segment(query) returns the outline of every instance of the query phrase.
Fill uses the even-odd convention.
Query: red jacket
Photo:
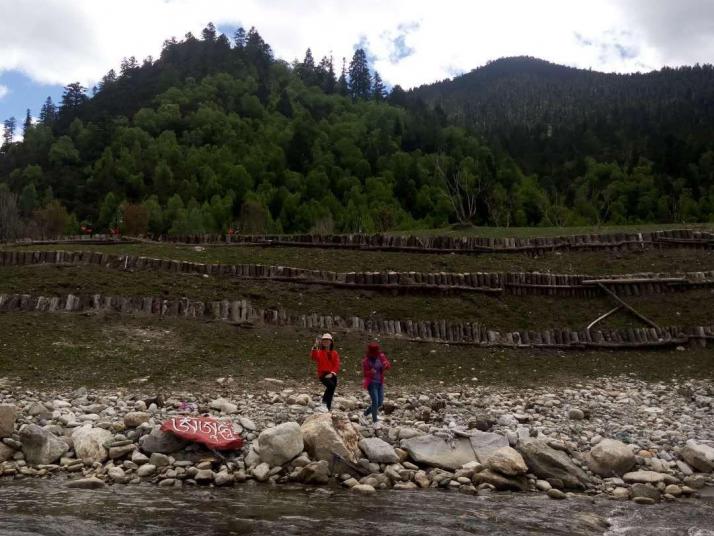
[[[319,379],[326,374],[331,373],[337,374],[340,369],[340,357],[337,351],[332,350],[332,351],[320,349],[312,349],[310,358],[317,363],[317,372]]]
[[[363,388],[367,389],[372,382],[375,376],[374,370],[370,364],[370,356],[365,356],[362,363],[363,369]],[[380,372],[380,376],[378,379],[380,383],[384,383],[384,372],[390,369],[392,365],[384,353],[380,351],[378,358],[382,364],[382,368]]]

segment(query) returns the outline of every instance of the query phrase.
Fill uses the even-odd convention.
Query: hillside
[[[667,195],[675,195],[689,188],[694,197],[707,194],[711,189],[714,110],[714,68],[710,65],[664,69],[642,74],[610,74],[568,67],[529,57],[512,57],[497,60],[456,78],[420,87],[407,94],[412,101],[422,100],[432,107],[439,107],[452,122],[471,128],[513,156],[526,173],[538,173],[544,183],[552,182],[557,188],[567,187],[574,177],[586,172],[588,157],[600,162],[616,162],[625,169],[631,169],[645,160],[649,162],[652,174],[662,176],[662,188]]]
[[[48,100],[41,108],[40,123],[26,126],[23,142],[13,142],[11,132],[0,152],[0,239],[25,235],[50,236],[87,229],[116,229],[128,234],[183,234],[213,232],[366,232],[443,227],[451,223],[509,226],[632,224],[711,221],[714,217],[714,156],[711,125],[712,68],[693,68],[624,77],[576,70],[529,59],[500,60],[462,77],[406,93],[397,87],[388,95],[377,72],[370,71],[365,52],[359,48],[339,75],[332,57],[316,61],[308,49],[303,61],[291,65],[276,59],[255,28],[229,39],[208,25],[199,38],[189,34],[181,41],[167,40],[159,58],[125,59],[118,74],[111,70],[90,94],[78,83],[69,84],[59,105]]]

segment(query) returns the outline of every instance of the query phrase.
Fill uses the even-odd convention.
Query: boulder
[[[310,463],[302,468],[298,476],[298,480],[306,484],[323,485],[329,483],[330,474],[328,462],[324,460]]]
[[[508,447],[509,443],[506,437],[500,434],[480,431],[478,430],[473,430],[469,432],[469,439],[477,460],[486,466],[488,460],[491,455],[503,447]]]
[[[604,477],[620,476],[629,471],[635,465],[636,460],[632,449],[620,441],[612,439],[604,439],[591,449],[589,454],[586,458],[589,467],[592,472]]]
[[[3,404],[0,407],[0,438],[9,437],[13,435],[17,414],[17,409],[15,405]]]
[[[521,454],[510,446],[504,446],[494,451],[488,458],[486,464],[487,468],[503,475],[512,476],[523,475],[528,472],[528,468]]]
[[[455,470],[472,461],[478,461],[470,440],[464,437],[459,437],[450,442],[440,437],[433,435],[423,435],[401,441],[401,447],[407,451],[411,459],[417,463],[449,470]]]
[[[376,437],[362,439],[359,443],[360,448],[370,462],[392,464],[399,462],[399,458],[393,447],[383,440],[377,437]]]
[[[83,426],[74,429],[71,436],[74,448],[77,458],[81,459],[90,463],[100,462],[101,463],[107,460],[108,456],[108,451],[103,445],[112,440],[113,436],[111,432],[101,428],[94,428],[90,426]]]
[[[692,467],[701,472],[710,472],[714,471],[714,448],[705,444],[696,442],[695,440],[688,440],[680,452],[680,456]]]
[[[517,449],[523,457],[530,471],[542,479],[556,479],[562,481],[564,488],[583,489],[589,480],[585,472],[574,464],[566,453],[552,448],[544,442],[536,439],[528,439],[519,441]]]
[[[352,487],[351,486],[351,490],[361,493],[368,494],[375,493],[376,489],[371,485],[367,484],[358,484]]]
[[[138,477],[149,477],[155,474],[156,470],[156,466],[151,464],[147,463],[142,465],[138,468],[136,473]]]
[[[150,417],[149,413],[145,412],[135,411],[137,412],[130,412],[124,415],[124,423],[127,428],[135,428],[139,426],[144,423],[149,421]]]
[[[57,461],[62,455],[68,451],[68,447],[67,443],[39,426],[33,424],[29,424],[22,427],[20,431],[20,440],[22,444],[22,450],[28,463],[36,465],[47,464],[51,464]]]
[[[295,422],[286,422],[272,428],[266,429],[259,435],[258,440],[260,460],[272,466],[277,466],[285,464],[300,454],[303,450],[304,445],[303,440],[303,434],[299,425]]]
[[[126,483],[127,479],[125,472],[123,468],[114,466],[110,468],[107,473],[109,477],[114,481],[118,483]]]
[[[473,475],[473,483],[478,484],[487,483],[492,485],[498,490],[528,491],[528,481],[524,475],[512,476],[508,476],[489,469],[485,469]]]
[[[139,442],[140,447],[144,452],[151,453],[157,452],[165,454],[169,454],[178,451],[187,445],[187,442],[179,438],[170,432],[161,431],[159,426],[155,426],[149,434],[142,436]]]
[[[347,417],[336,412],[316,414],[307,417],[301,427],[305,448],[312,459],[323,460],[332,463],[334,453],[352,463],[356,463],[360,456],[359,442],[361,437]]]
[[[633,499],[640,497],[646,497],[654,500],[655,501],[659,500],[661,496],[661,492],[656,488],[650,484],[640,483],[636,483],[631,486],[630,491]]]

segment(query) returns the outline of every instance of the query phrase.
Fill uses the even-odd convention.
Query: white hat
[[[326,333],[322,335],[321,339],[325,340],[323,339],[333,340],[333,338],[331,334],[330,333]]]

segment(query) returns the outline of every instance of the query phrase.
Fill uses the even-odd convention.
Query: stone
[[[137,447],[135,444],[129,444],[121,446],[114,447],[110,447],[108,453],[110,459],[116,459],[121,458],[135,451]]]
[[[134,411],[136,412],[130,412],[124,415],[124,424],[126,428],[134,428],[138,427],[142,424],[148,422],[150,418],[150,414],[146,412]]]
[[[140,466],[137,470],[137,476],[142,477],[148,477],[153,475],[156,471],[156,466],[151,464],[147,463]]]
[[[347,417],[336,412],[328,413],[313,414],[306,418],[301,427],[305,448],[312,459],[323,460],[332,463],[334,453],[352,463],[356,463],[360,456],[359,442],[361,437]]]
[[[574,420],[582,420],[586,417],[585,416],[584,412],[578,408],[572,408],[571,410],[570,408],[568,415],[569,419]]]
[[[523,475],[513,476],[507,476],[489,469],[485,469],[473,475],[473,482],[478,485],[485,483],[492,485],[496,490],[501,490],[527,491],[528,487],[527,479]]]
[[[582,489],[589,480],[586,474],[572,462],[566,453],[554,449],[542,441],[535,439],[529,439],[519,442],[517,449],[523,457],[531,472],[544,480],[556,479],[561,480],[565,488]]]
[[[310,463],[302,468],[297,479],[306,484],[323,485],[329,482],[330,475],[328,462],[324,460]]]
[[[149,458],[145,455],[137,450],[135,450],[132,454],[131,458],[131,462],[132,462],[137,465],[141,465],[149,462]]]
[[[158,468],[170,465],[170,460],[167,455],[160,453],[156,452],[151,454],[149,461],[149,463],[157,467]]]
[[[253,469],[252,473],[255,479],[260,482],[267,480],[270,472],[270,467],[268,463],[263,462],[258,465]]]
[[[591,449],[587,461],[589,469],[594,473],[604,477],[621,476],[630,470],[635,465],[636,460],[632,449],[625,444],[617,440],[611,439],[603,439]]]
[[[665,474],[646,470],[640,470],[626,473],[622,477],[625,482],[632,483],[645,483],[656,484],[660,482],[664,482],[666,476]]]
[[[254,431],[257,429],[256,426],[252,420],[246,417],[240,416],[238,419],[239,424],[246,430],[250,431]]]
[[[102,480],[98,478],[94,477],[91,477],[82,479],[71,480],[66,483],[66,487],[70,488],[85,489],[100,489],[106,487],[106,483]]]
[[[224,398],[219,398],[209,403],[209,406],[212,409],[217,410],[223,413],[228,414],[236,413],[238,409],[237,405]]]
[[[10,460],[15,456],[16,450],[13,448],[3,443],[0,443],[0,463]]]
[[[309,405],[311,401],[311,397],[307,394],[303,393],[302,394],[298,394],[295,398],[295,403],[299,405],[305,406]]]
[[[521,454],[513,448],[509,446],[504,446],[494,451],[488,458],[486,464],[487,468],[498,473],[509,476],[514,476],[526,474],[528,472],[528,468]]]
[[[108,450],[103,446],[113,438],[112,433],[106,430],[89,426],[83,426],[74,429],[71,435],[73,445],[77,458],[90,463],[98,462],[102,463],[108,459]]]
[[[417,463],[449,470],[455,470],[460,468],[465,464],[472,461],[477,461],[476,455],[469,439],[462,437],[455,438],[451,443],[442,438],[434,435],[424,435],[401,441],[401,447],[407,451],[411,459]]]
[[[69,450],[67,443],[53,434],[34,424],[30,424],[22,427],[19,434],[22,445],[22,451],[27,462],[34,465],[51,464],[55,462],[65,453]]]
[[[295,422],[287,422],[265,430],[259,435],[258,440],[259,453],[261,461],[265,462],[272,466],[277,466],[285,464],[297,456],[302,452],[304,447],[303,436],[300,425]]]
[[[376,491],[375,487],[371,485],[367,484],[358,484],[349,489],[357,492],[367,494],[375,493]]]
[[[664,492],[674,497],[680,497],[683,493],[682,488],[678,485],[674,484],[670,484],[665,487],[665,488]]]
[[[696,442],[695,440],[688,440],[680,452],[680,456],[692,467],[697,470],[703,472],[710,472],[714,471],[714,448],[705,444]]]
[[[393,447],[383,440],[377,437],[376,437],[362,439],[359,443],[360,448],[370,462],[392,464],[399,462],[399,458]]]
[[[624,500],[629,499],[630,495],[630,490],[627,488],[618,486],[613,490],[612,494],[614,498],[620,500]]]
[[[187,444],[187,442],[179,438],[170,432],[161,431],[159,426],[155,426],[149,434],[142,436],[139,442],[140,448],[145,452],[150,454],[156,452],[166,454],[170,454],[184,448]]]
[[[508,447],[509,443],[507,438],[500,434],[474,430],[469,433],[469,440],[476,456],[476,460],[485,465],[491,455],[503,447]]]
[[[107,473],[109,477],[114,481],[118,483],[126,483],[126,475],[124,470],[120,467],[111,467]]]
[[[17,409],[15,405],[7,404],[2,404],[0,407],[0,438],[9,437],[13,435],[17,416]]]
[[[652,505],[656,503],[656,500],[653,499],[649,497],[643,497],[639,496],[641,497],[634,497],[633,500],[636,504],[643,505]]]
[[[200,484],[208,484],[214,481],[214,474],[212,470],[208,469],[202,469],[197,472],[194,478],[195,481]]]
[[[215,486],[226,486],[233,485],[235,481],[234,475],[226,472],[222,471],[215,475],[214,482]]]
[[[547,491],[548,498],[549,496],[551,499],[562,500],[567,498],[567,495],[562,491],[558,489],[552,488]]]
[[[633,499],[639,497],[647,497],[652,499],[656,501],[660,499],[661,493],[658,489],[651,485],[647,484],[639,483],[631,485],[630,492]]]

